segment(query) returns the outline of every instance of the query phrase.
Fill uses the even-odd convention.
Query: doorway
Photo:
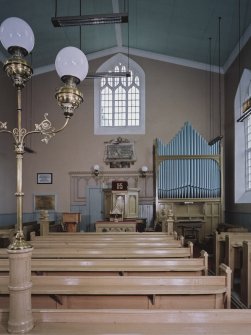
[[[98,187],[88,187],[87,190],[87,194],[86,198],[87,202],[87,215],[88,221],[86,227],[85,225],[85,230],[89,232],[94,232],[95,230],[95,225],[96,221],[100,221],[103,220],[103,193],[102,188]]]

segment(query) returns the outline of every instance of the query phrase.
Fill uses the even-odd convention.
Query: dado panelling
[[[90,172],[70,172],[70,186],[71,206],[86,206],[86,190],[92,187],[111,188],[112,181],[116,180],[120,180],[127,181],[129,188],[139,188],[139,203],[152,204],[154,196],[153,189],[153,176],[152,172],[148,172],[145,177],[141,177],[137,171],[132,171],[128,172],[122,171],[117,171],[115,172],[101,172],[99,176],[95,176]]]

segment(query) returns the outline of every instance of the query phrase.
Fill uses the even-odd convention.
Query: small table
[[[96,232],[120,232],[136,232],[136,221],[120,221],[116,222],[106,221],[97,221],[96,224]]]

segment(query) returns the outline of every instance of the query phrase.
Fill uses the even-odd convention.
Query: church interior
[[[245,0],[88,0],[34,1],[0,0],[0,90],[1,94],[0,129],[0,334],[77,335],[216,334],[250,334],[251,328],[251,0]]]

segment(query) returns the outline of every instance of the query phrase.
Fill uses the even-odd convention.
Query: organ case
[[[164,144],[160,139],[156,139],[154,146],[154,156],[155,188],[156,192],[155,201],[157,221],[162,214],[170,209],[173,213],[175,222],[174,227],[178,232],[183,233],[185,228],[191,229],[200,227],[199,232],[200,240],[214,231],[222,220],[223,216],[223,180],[222,157],[221,143],[218,141],[210,146],[204,138],[187,122],[183,127],[168,144]]]

